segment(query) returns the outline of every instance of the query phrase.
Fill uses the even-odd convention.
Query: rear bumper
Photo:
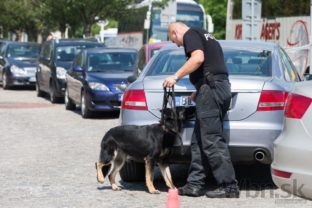
[[[273,143],[280,134],[283,127],[283,120],[279,112],[275,115],[272,115],[273,118],[269,121],[261,122],[257,115],[252,116],[248,119],[241,121],[224,121],[224,129],[227,141],[228,141],[231,158],[234,163],[250,164],[254,163],[271,164],[273,157]],[[183,146],[185,150],[183,156],[180,150],[180,142],[177,138],[170,160],[174,163],[188,163],[190,160],[190,147],[194,124],[194,121],[185,122],[184,129],[181,135],[183,142]],[[160,120],[150,113],[146,113],[146,111],[141,111],[137,110],[135,111],[122,109],[120,116],[120,125],[144,125],[156,123]],[[255,157],[257,152],[261,156],[263,153],[263,158],[257,159]]]
[[[267,148],[260,146],[229,146],[229,149],[231,157],[232,162],[236,164],[254,164],[258,163],[265,164],[271,164],[272,160],[272,152],[270,152]],[[191,160],[190,146],[184,146],[182,151],[181,152],[181,147],[174,147],[172,150],[169,160],[169,162],[174,163],[189,163]],[[258,152],[262,152],[264,154],[263,159],[261,159],[257,160],[255,155],[260,153]]]
[[[312,137],[308,134],[305,133],[305,129],[302,127],[301,122],[295,121],[288,121],[287,125],[291,125],[288,130],[287,126],[282,134],[277,139],[274,144],[274,158],[273,162],[271,166],[273,170],[274,169],[286,172],[291,173],[290,178],[285,178],[277,176],[273,174],[272,175],[273,180],[276,185],[282,189],[293,194],[312,199],[312,161],[311,157],[312,153]],[[298,189],[302,186],[299,192]]]

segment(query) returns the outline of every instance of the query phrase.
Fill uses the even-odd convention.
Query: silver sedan
[[[232,159],[236,163],[258,163],[269,164],[272,162],[273,142],[280,134],[283,128],[284,108],[285,102],[289,91],[291,91],[295,82],[299,82],[300,78],[294,66],[285,52],[279,45],[271,43],[244,41],[220,41],[221,45],[223,49],[225,62],[229,72],[232,92],[232,101],[230,109],[224,123],[225,135],[228,140]],[[124,95],[120,117],[120,125],[127,125],[129,124],[138,125],[157,123],[160,119],[160,110],[162,106],[163,91],[162,84],[164,80],[168,75],[172,75],[184,64],[186,59],[183,48],[179,48],[174,45],[169,45],[161,50],[147,65],[138,79],[130,85]],[[179,141],[176,142],[176,146],[170,158],[173,163],[182,162],[188,162],[190,158],[189,150],[194,124],[195,117],[184,121],[184,128],[181,134],[183,144],[186,154],[181,154]],[[177,106],[184,107],[188,109],[194,108],[195,104],[190,101],[189,97],[191,93],[195,91],[194,87],[189,81],[187,76],[176,83],[175,89]],[[132,162],[124,175],[122,172],[121,176],[137,174],[138,166]]]
[[[296,85],[296,86],[292,93],[289,95],[285,111],[285,124],[283,132],[274,143],[274,160],[271,166],[272,168],[272,177],[275,184],[282,189],[286,191],[302,197],[312,199],[312,131],[311,127],[312,121],[312,104],[311,106],[312,98],[312,82],[304,82]]]

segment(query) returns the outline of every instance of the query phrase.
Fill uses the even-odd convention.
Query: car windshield
[[[151,58],[158,53],[161,48],[154,48],[156,49],[151,49],[151,51],[150,58]]]
[[[136,57],[136,53],[134,52],[107,52],[103,53],[92,53],[88,55],[88,66],[87,68],[89,72],[102,72],[121,71],[133,71],[134,67],[135,67]]]
[[[244,49],[230,48],[223,48],[225,62],[230,75],[240,75],[263,76],[271,76],[272,72],[272,58],[271,51],[265,50]]]
[[[230,75],[240,75],[263,76],[271,76],[272,72],[272,58],[271,51],[263,50],[262,51],[243,49],[223,48],[226,66]],[[186,58],[183,50],[169,50],[167,51],[160,52],[158,58],[157,58],[147,74],[148,75],[168,75],[173,74],[186,62]]]
[[[57,46],[56,51],[56,61],[65,62],[71,62],[73,61],[75,56],[84,49],[90,48],[94,48],[95,46],[91,44],[87,44],[83,45],[63,45]]]
[[[7,57],[10,58],[36,58],[39,56],[40,46],[38,45],[17,45],[13,44],[15,45],[9,45],[7,51]]]

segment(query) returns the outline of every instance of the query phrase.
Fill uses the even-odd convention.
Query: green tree
[[[204,7],[207,14],[211,15],[214,25],[214,36],[219,39],[224,39],[225,37],[226,16],[227,10],[227,0],[199,0],[198,2],[202,4]]]
[[[113,0],[115,1],[107,0],[67,0],[70,2],[72,14],[76,15],[76,18],[79,19],[83,27],[83,32],[86,37],[91,36],[91,31],[92,25],[97,22],[96,16],[100,19],[113,19],[117,20],[123,17],[128,11],[127,6],[133,4],[134,0]]]
[[[295,0],[297,1],[291,0],[262,0],[262,17],[280,17],[293,16],[310,15],[310,1],[306,0]],[[242,0],[234,0],[234,4],[233,17],[235,19],[241,19],[242,11]]]
[[[35,3],[31,0],[14,0],[16,1],[8,0],[0,0],[0,24],[6,32],[12,32],[16,34],[16,40],[20,40],[22,32],[26,32],[29,36],[29,40],[35,41],[37,37],[37,34],[40,29],[40,22],[38,17],[39,13],[37,12]]]

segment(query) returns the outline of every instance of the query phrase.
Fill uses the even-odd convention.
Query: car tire
[[[7,77],[5,73],[3,73],[2,76],[2,85],[3,89],[9,89],[9,87],[7,83],[8,79],[7,81]]]
[[[86,92],[82,91],[81,96],[81,116],[84,118],[90,118],[92,115],[92,113],[89,109],[88,102],[87,104],[85,93]]]
[[[67,88],[66,87],[65,94],[65,98],[64,96],[65,100],[65,109],[68,110],[75,110],[76,108],[76,106],[69,97]]]
[[[144,181],[145,179],[145,170],[144,163],[141,163],[133,161],[126,161],[124,165],[120,171],[120,176],[123,181],[128,182],[135,182]]]
[[[51,81],[50,84],[50,88],[49,92],[50,98],[51,103],[56,103],[60,102],[60,98],[58,97],[56,97],[55,92],[55,84],[54,86],[53,81]]]
[[[36,93],[37,97],[43,97],[44,96],[44,92],[40,90],[40,86],[38,82],[36,82]]]

